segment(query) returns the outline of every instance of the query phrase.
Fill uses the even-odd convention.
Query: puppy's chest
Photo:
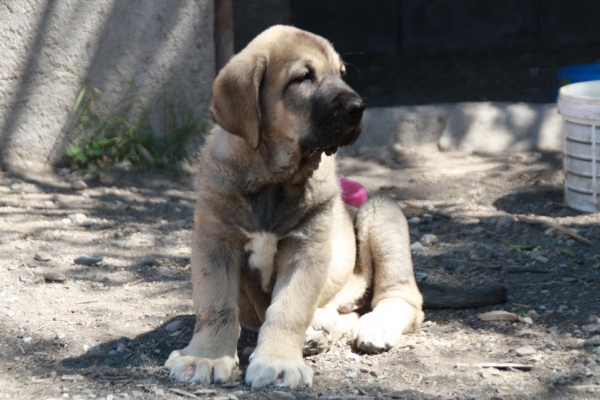
[[[262,191],[244,198],[252,211],[252,231],[244,230],[245,239],[244,250],[247,256],[247,264],[252,274],[259,277],[261,289],[265,292],[270,292],[273,275],[277,272],[275,264],[279,240],[286,234],[290,221],[295,220],[294,215],[300,198],[290,198],[290,190],[285,190],[281,184],[265,187]]]
[[[299,205],[302,195],[302,191],[298,189],[286,187],[282,185],[268,185],[258,192],[244,196],[244,200],[251,210],[251,217],[253,224],[259,230],[267,232],[275,230],[282,221],[290,218],[294,211]]]
[[[246,236],[246,241],[244,247],[247,257],[247,264],[251,272],[259,281],[262,291],[267,292],[271,292],[271,284],[273,277],[275,266],[275,258],[277,251],[277,247],[279,239],[275,234],[268,232],[258,231],[256,232],[244,232]]]

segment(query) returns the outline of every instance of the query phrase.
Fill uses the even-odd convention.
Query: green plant
[[[72,113],[74,121],[74,140],[64,148],[63,153],[73,163],[80,167],[88,167],[92,163],[101,167],[127,162],[134,166],[152,169],[157,168],[179,170],[182,162],[188,161],[189,155],[185,146],[193,136],[205,136],[207,129],[207,125],[204,119],[194,117],[191,110],[179,110],[164,96],[164,105],[162,118],[164,122],[163,131],[160,135],[154,132],[148,118],[148,108],[145,100],[140,94],[135,82],[119,74],[131,92],[131,99],[118,111],[108,105],[100,89],[83,86],[76,100]]]

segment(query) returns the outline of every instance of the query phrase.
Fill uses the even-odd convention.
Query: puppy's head
[[[305,158],[318,152],[333,153],[340,147],[350,145],[357,139],[362,127],[363,101],[341,78],[345,73],[345,66],[329,42],[322,37],[288,26],[274,26],[259,35],[243,50],[231,59],[218,75],[213,86],[213,96],[210,108],[215,122],[232,134],[242,137],[252,148],[257,149],[262,145],[272,148],[285,147],[286,151]]]

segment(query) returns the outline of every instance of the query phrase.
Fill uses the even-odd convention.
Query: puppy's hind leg
[[[413,271],[407,221],[399,207],[393,201],[375,197],[360,208],[356,217],[356,226],[359,250],[359,261],[366,270],[370,270],[373,274],[371,311],[361,317],[356,325],[353,338],[354,346],[362,351],[373,352],[386,350],[399,345],[402,334],[417,328],[423,320],[422,297],[416,284]]]

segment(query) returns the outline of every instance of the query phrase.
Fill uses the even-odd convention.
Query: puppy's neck
[[[258,149],[254,149],[243,139],[226,131],[222,128],[217,126],[214,131],[206,146],[212,160],[217,164],[227,164],[229,171],[235,171],[235,176],[231,176],[232,183],[244,182],[243,191],[248,192],[257,192],[267,185],[280,184],[291,184],[296,185],[305,183],[318,168],[322,157],[322,153],[316,153],[308,157],[302,157],[296,142],[286,139],[275,142],[265,138]]]

